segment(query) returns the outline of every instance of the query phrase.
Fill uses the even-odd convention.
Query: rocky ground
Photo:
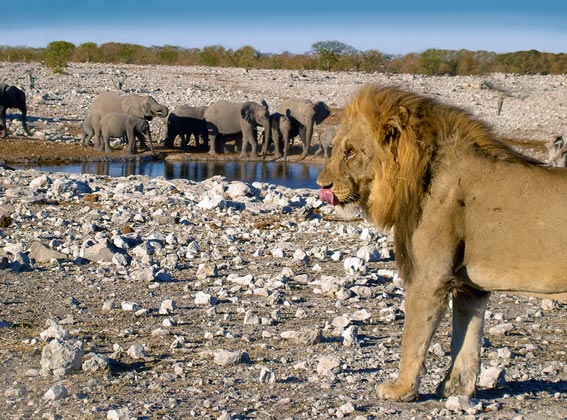
[[[397,370],[405,293],[397,276],[390,237],[367,224],[354,209],[341,212],[317,200],[317,191],[213,178],[203,182],[134,176],[126,178],[0,169],[0,419],[98,419],[275,419],[382,418],[567,419],[567,372],[565,346],[565,305],[554,301],[504,295],[493,296],[487,316],[478,399],[437,399],[432,393],[449,366],[450,315],[445,318],[432,344],[418,402],[405,404],[380,401],[374,395],[375,384],[392,378]],[[530,154],[545,160],[544,141],[566,131],[566,76],[491,76],[480,78],[432,78],[396,75],[142,66],[72,65],[65,75],[54,75],[39,65],[0,63],[0,79],[27,88],[32,139],[23,137],[17,118],[8,118],[12,138],[0,141],[0,160],[7,164],[46,159],[116,159],[124,155],[120,149],[108,156],[77,145],[80,122],[95,94],[112,88],[118,70],[126,73],[125,90],[148,94],[171,107],[183,103],[206,105],[220,98],[266,100],[274,108],[286,95],[325,100],[334,110],[332,124],[354,90],[366,82],[396,83],[465,108],[494,125],[496,131]],[[153,132],[163,133],[163,121],[153,121]]]

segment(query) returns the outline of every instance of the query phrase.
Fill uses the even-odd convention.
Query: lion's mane
[[[368,216],[375,223],[385,228],[395,226],[396,252],[402,276],[407,279],[413,263],[410,244],[411,236],[420,220],[422,204],[437,166],[446,164],[448,159],[462,159],[467,156],[476,155],[496,161],[514,162],[529,165],[543,165],[537,161],[518,153],[498,139],[488,126],[460,108],[440,103],[431,98],[402,90],[393,86],[368,85],[362,88],[345,109],[342,122],[345,128],[364,121],[378,145],[377,165],[375,172],[377,182],[373,184],[368,204]]]

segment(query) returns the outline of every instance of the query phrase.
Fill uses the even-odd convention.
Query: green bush
[[[45,54],[45,63],[53,72],[57,73],[61,73],[67,67],[68,61],[75,49],[75,45],[71,43],[64,41],[53,41],[48,44]]]

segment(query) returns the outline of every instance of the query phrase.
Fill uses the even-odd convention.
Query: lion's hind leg
[[[464,291],[460,290],[453,293],[453,330],[451,348],[452,363],[449,371],[442,383],[438,387],[437,394],[442,397],[447,397],[453,395],[461,395],[474,396],[477,378],[480,368],[480,351],[483,333],[485,310],[491,293],[469,289]]]
[[[448,292],[446,288],[436,289],[426,282],[418,282],[408,284],[406,295],[406,305],[405,318],[401,349],[400,371],[396,381],[382,383],[376,388],[377,396],[381,399],[406,402],[418,400],[419,377],[424,367],[425,360],[432,337],[438,326],[447,305]]]

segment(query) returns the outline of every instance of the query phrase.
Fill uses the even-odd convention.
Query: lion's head
[[[351,102],[345,109],[341,126],[333,142],[334,146],[332,155],[317,181],[322,188],[322,198],[335,204],[343,205],[350,203],[358,203],[373,222],[383,227],[391,227],[402,214],[408,210],[408,201],[419,199],[427,186],[422,181],[426,176],[436,129],[424,118],[429,109],[426,99],[393,87],[380,87],[372,85],[361,89]]]

